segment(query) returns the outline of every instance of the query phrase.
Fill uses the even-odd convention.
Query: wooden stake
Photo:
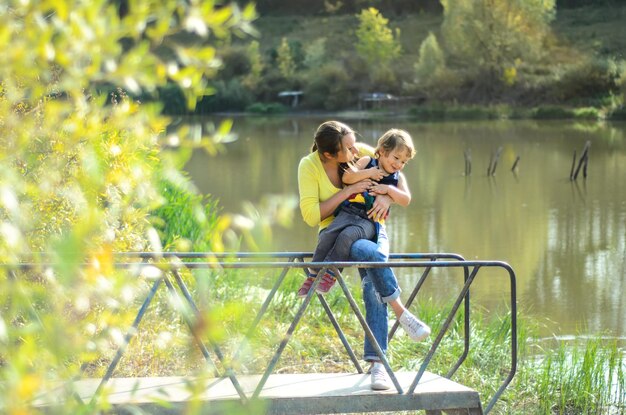
[[[577,167],[572,180],[576,180],[580,170],[583,164],[587,158],[590,145],[590,141],[587,141],[584,148],[582,153]]]
[[[576,161],[576,157],[577,153],[576,150],[574,150],[572,162],[570,173],[570,181],[574,180],[573,179],[574,172]]]
[[[495,172],[500,155],[502,150],[502,146],[500,146],[497,150],[495,154],[496,155],[492,157],[492,160],[488,169],[488,176],[492,176],[496,173]]]
[[[471,174],[471,149],[466,149],[464,153],[465,163],[465,176],[470,176]]]
[[[520,156],[518,155],[515,160],[512,166],[511,171],[515,171],[516,168],[520,159]]]

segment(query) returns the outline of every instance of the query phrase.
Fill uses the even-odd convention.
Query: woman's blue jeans
[[[384,354],[386,354],[388,342],[388,316],[387,303],[398,298],[401,292],[396,278],[391,268],[358,268],[362,280],[363,296],[365,307],[366,320],[375,338]],[[353,243],[350,253],[350,260],[360,262],[386,262],[389,257],[389,242],[384,227],[380,226],[377,243],[364,239],[360,239]],[[380,360],[367,336],[365,336],[364,347],[364,361],[376,361]]]

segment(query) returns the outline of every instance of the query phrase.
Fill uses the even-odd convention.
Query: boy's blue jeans
[[[387,303],[398,298],[401,292],[396,278],[391,268],[360,268],[359,272],[362,280],[363,296],[366,314],[366,320],[375,338],[384,354],[386,354],[388,342],[388,318]],[[350,255],[351,261],[366,262],[387,262],[389,255],[389,244],[384,226],[380,226],[377,243],[362,238],[352,244]],[[364,361],[376,361],[380,360],[366,335],[364,343]]]
[[[317,245],[313,255],[312,262],[321,262],[346,261],[350,258],[351,247],[356,240],[363,239],[375,239],[377,226],[369,219],[362,217],[361,213],[361,209],[350,206],[346,206],[340,211],[330,225],[319,233]]]

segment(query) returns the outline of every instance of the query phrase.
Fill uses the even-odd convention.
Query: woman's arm
[[[332,215],[338,206],[352,194],[366,191],[373,183],[369,180],[365,180],[338,190],[331,197],[324,201],[320,201],[320,181],[322,178],[313,165],[305,159],[302,159],[298,168],[298,183],[300,199],[300,208],[303,219],[310,226],[317,226],[325,219]]]
[[[368,190],[372,184],[371,180],[367,179],[345,187],[337,192],[329,199],[319,204],[320,216],[320,221],[325,219],[330,216],[333,215],[338,206],[344,201],[349,198],[352,194],[364,192]]]

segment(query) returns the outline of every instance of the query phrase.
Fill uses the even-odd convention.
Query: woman
[[[298,169],[298,181],[300,197],[300,209],[305,222],[311,226],[319,226],[320,234],[334,220],[333,214],[337,207],[351,195],[368,190],[375,183],[368,179],[343,187],[341,178],[343,166],[354,159],[358,152],[354,131],[344,124],[336,121],[329,121],[321,124],[315,134],[312,152],[301,159]],[[388,328],[387,303],[391,307],[403,328],[413,340],[419,341],[430,335],[430,328],[409,312],[402,304],[397,279],[390,268],[358,269],[361,274],[367,322],[383,352],[386,353]],[[377,243],[362,238],[353,244],[350,251],[351,260],[360,262],[369,261],[387,261],[389,250],[388,242],[384,227],[380,227]],[[366,337],[364,347],[364,360],[371,362],[371,387],[375,390],[385,390],[391,387],[387,374],[372,344]],[[388,210],[391,200],[387,195],[376,196],[374,205],[367,215],[373,218],[384,217]]]

